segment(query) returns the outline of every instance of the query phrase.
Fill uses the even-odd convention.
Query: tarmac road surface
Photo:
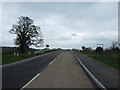
[[[90,80],[81,67],[75,58],[73,53],[72,53],[68,51],[64,51],[61,55],[54,60],[54,62],[50,63],[49,66],[46,67],[32,82],[25,87],[26,88],[94,88],[94,86],[91,82]]]
[[[12,64],[8,65],[2,67],[2,86],[3,90],[5,88],[16,88],[20,89],[21,88],[29,81],[38,73],[42,71],[53,59],[54,61],[54,57],[55,58],[63,51],[54,51],[56,52],[52,52],[48,54],[44,55],[41,56],[41,55],[36,58],[22,61]]]
[[[8,65],[2,67],[2,88],[16,88],[21,89],[24,85],[26,89],[27,88],[96,88],[96,87],[86,74],[81,67],[74,56],[75,54],[80,60],[95,77],[109,90],[111,90],[115,88],[118,88],[120,80],[119,78],[120,72],[109,67],[99,62],[92,59],[87,56],[75,51],[64,51],[64,53],[61,49],[61,51],[57,51],[44,55],[40,56],[36,58],[27,60],[12,64]],[[29,83],[29,81],[34,78],[37,74],[38,75],[36,78]]]
[[[81,61],[87,68],[100,82],[109,90],[114,90],[119,89],[120,90],[119,85],[120,87],[120,71],[113,69],[110,67],[95,60],[85,55],[81,54],[78,52],[74,51],[74,54],[77,55],[77,56]]]

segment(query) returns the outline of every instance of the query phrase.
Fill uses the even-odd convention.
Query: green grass
[[[102,56],[93,56],[87,55],[90,57],[95,59],[96,60],[109,66],[120,71],[120,66],[119,68],[120,64],[120,63],[117,62],[112,60],[108,60],[106,57]]]
[[[92,51],[93,52],[86,52],[88,53],[83,52],[81,53],[85,54],[90,57],[93,58],[93,59],[98,61],[111,67],[115,69],[120,71],[120,62],[118,58],[120,58],[120,51],[103,51],[102,53],[98,54],[96,54],[96,53]]]
[[[23,54],[18,56],[10,55],[3,55],[2,58],[2,65],[11,63],[19,61],[33,57],[37,56],[38,55],[33,55]]]
[[[29,55],[28,53],[22,54],[21,54],[18,56],[14,56],[12,52],[11,54],[7,55],[9,54],[3,54],[2,57],[2,65],[11,63],[23,60],[33,57],[40,55],[40,54],[37,54],[39,53]],[[57,50],[49,50],[51,51],[46,51],[42,53],[41,55],[44,54],[49,53]]]

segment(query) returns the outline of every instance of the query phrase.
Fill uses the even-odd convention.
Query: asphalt
[[[44,55],[37,57],[36,58],[25,61],[24,61],[17,63],[9,65],[3,66],[2,69],[2,86],[3,90],[5,88],[14,88],[19,89],[21,88],[29,81],[37,74],[43,70],[47,65],[59,55],[62,51],[57,51]]]
[[[119,87],[120,85],[120,80],[119,75],[120,77],[120,72],[119,71],[112,68],[108,66],[106,66],[106,65],[99,62],[85,55],[81,54],[78,52],[74,51],[74,53],[81,61],[93,75],[105,86],[108,90],[110,89],[114,90],[112,89],[120,89]]]
[[[54,60],[54,62],[53,62],[41,72],[37,78],[36,78],[29,84],[24,88],[94,88],[93,84],[90,81],[88,77],[85,73],[82,68],[79,64],[74,56],[74,54],[68,51],[64,51],[61,55]]]

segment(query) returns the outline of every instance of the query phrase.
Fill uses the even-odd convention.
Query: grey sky
[[[89,47],[95,48],[99,42],[105,45],[105,47],[110,47],[112,42],[113,41],[117,41],[118,37],[118,3],[116,2],[95,2],[97,3],[91,2],[78,2],[74,3],[66,2],[68,3],[62,2],[55,3],[51,2],[45,2],[47,3],[38,2],[32,3],[27,2],[19,3],[21,2],[12,3],[8,3],[8,2],[2,4],[2,21],[3,26],[2,33],[2,39],[3,37],[2,45],[13,46],[14,46],[13,40],[16,36],[17,35],[13,35],[8,32],[14,23],[15,25],[19,17],[22,16],[28,16],[32,19],[33,19],[35,24],[40,26],[43,33],[45,45],[49,44],[51,48],[59,48],[57,47],[64,48],[81,48],[82,45],[86,45],[84,46]]]

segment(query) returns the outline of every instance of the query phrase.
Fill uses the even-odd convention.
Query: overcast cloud
[[[118,39],[118,3],[116,2],[89,2],[84,2],[86,3],[80,2],[73,3],[66,2],[68,3],[62,2],[55,3],[51,2],[45,2],[47,3],[38,2],[32,3],[26,2],[21,3],[19,2],[15,3],[11,3],[7,2],[2,4],[2,19],[3,23],[2,36],[3,42],[2,40],[2,45],[7,46],[14,46],[13,39],[15,39],[16,35],[11,34],[8,32],[14,23],[15,25],[19,17],[22,16],[28,16],[35,21],[33,23],[40,26],[43,33],[44,39],[44,45],[49,44],[51,48],[81,48],[82,45],[89,47],[95,48],[96,47],[98,43],[103,44],[106,48],[111,46],[112,41],[117,41]]]

